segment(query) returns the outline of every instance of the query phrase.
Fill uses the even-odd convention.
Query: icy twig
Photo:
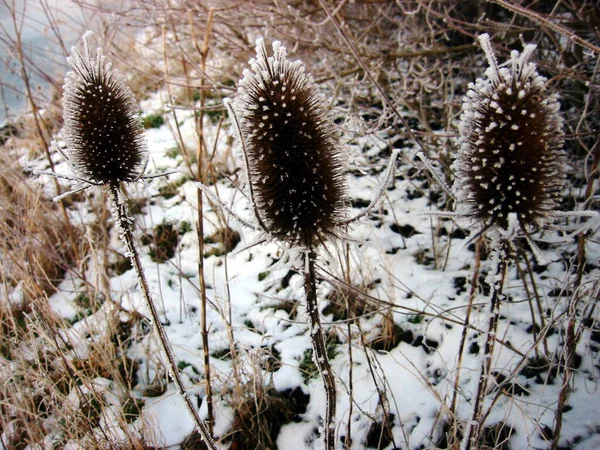
[[[347,225],[357,221],[361,218],[368,214],[376,205],[379,201],[383,195],[388,184],[392,176],[395,167],[395,163],[400,151],[399,149],[394,149],[390,157],[387,168],[379,189],[378,194],[373,198],[368,206],[362,211],[357,215],[349,219],[340,222],[340,225]]]

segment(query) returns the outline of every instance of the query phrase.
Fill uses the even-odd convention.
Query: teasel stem
[[[490,311],[483,355],[480,371],[476,396],[471,419],[466,428],[461,446],[461,450],[467,450],[478,449],[478,442],[483,426],[483,421],[486,415],[482,415],[484,402],[491,374],[491,367],[496,339],[497,328],[500,315],[500,306],[501,302],[504,298],[503,290],[508,266],[508,258],[507,253],[509,246],[508,242],[502,241],[498,243],[500,247],[497,251],[497,260],[496,272],[491,285],[492,292],[490,302]]]
[[[309,318],[314,361],[320,373],[326,396],[324,419],[324,433],[325,449],[335,449],[336,382],[327,355],[325,335],[322,329],[317,294],[317,282],[315,272],[316,248],[329,240],[341,238],[341,228],[346,224],[346,184],[344,178],[345,157],[340,146],[334,124],[329,119],[313,78],[307,73],[301,61],[290,62],[287,58],[287,50],[277,41],[272,44],[273,54],[269,55],[263,40],[259,39],[256,46],[256,58],[250,59],[250,69],[244,70],[244,77],[239,83],[237,100],[232,104],[225,102],[240,139],[248,183],[249,194],[258,227],[265,235],[298,250],[304,260],[306,305]]]
[[[133,220],[130,216],[126,202],[119,182],[113,182],[108,185],[113,206],[113,214],[119,228],[120,237],[126,246],[127,252],[137,276],[144,299],[150,313],[150,318],[161,349],[167,360],[169,373],[178,391],[185,403],[203,440],[211,450],[216,450],[216,445],[209,432],[208,428],[201,419],[185,388],[177,367],[177,363],[155,305],[151,297],[148,285],[134,241],[133,234]]]
[[[315,268],[316,254],[314,249],[310,249],[304,253],[305,265],[305,272],[304,276],[305,282],[306,306],[310,322],[310,333],[313,350],[313,358],[320,373],[325,391],[326,397],[326,406],[324,422],[324,440],[326,450],[332,450],[335,448],[335,427],[336,405],[337,398],[335,378],[328,359],[326,341],[323,331],[320,319],[320,312],[317,297],[317,288],[315,272]]]

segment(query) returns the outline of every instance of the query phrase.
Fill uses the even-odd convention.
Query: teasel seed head
[[[480,41],[490,64],[484,77],[469,85],[469,90],[463,102],[459,131],[459,153],[453,167],[455,174],[455,188],[459,202],[466,208],[466,213],[482,223],[483,229],[493,228],[508,229],[510,225],[510,217],[516,217],[519,227],[525,230],[540,228],[557,207],[564,181],[565,156],[562,149],[563,143],[562,121],[559,115],[559,104],[556,96],[547,94],[545,79],[537,73],[536,65],[529,60],[536,45],[526,45],[522,53],[513,51],[507,65],[498,66],[487,35],[481,35]]]
[[[293,246],[313,247],[328,238],[337,234],[338,223],[344,216],[345,197],[344,164],[334,125],[328,118],[314,82],[300,61],[291,62],[287,59],[286,50],[279,42],[273,42],[273,56],[269,56],[261,38],[256,45],[257,56],[250,61],[251,69],[246,69],[239,85],[238,94],[234,107],[240,119],[248,167],[248,181],[251,185],[258,218],[271,236],[282,240]]]
[[[73,69],[68,73],[65,81],[63,99],[65,141],[67,145],[66,153],[76,176],[93,184],[106,184],[135,181],[143,175],[147,160],[147,150],[143,126],[138,113],[138,105],[131,90],[128,86],[125,77],[115,69],[102,53],[102,49],[98,48],[94,54],[90,48],[91,31],[83,35],[83,48],[81,53],[75,46],[68,60]]]

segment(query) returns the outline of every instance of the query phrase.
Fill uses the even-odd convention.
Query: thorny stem
[[[491,373],[491,366],[496,338],[497,328],[500,314],[500,303],[504,297],[503,290],[508,263],[508,258],[506,254],[507,243],[500,243],[499,258],[495,276],[492,285],[492,296],[490,302],[490,313],[481,369],[473,412],[470,423],[468,423],[462,444],[461,449],[467,450],[478,449],[478,442],[482,428],[483,422],[482,413],[484,400],[486,394]]]
[[[325,448],[328,450],[334,450],[335,446],[335,427],[336,405],[336,388],[335,379],[328,359],[326,343],[320,319],[320,314],[317,301],[317,292],[315,270],[315,264],[316,254],[312,249],[305,252],[305,289],[307,305],[306,306],[310,321],[310,332],[314,355],[313,357],[320,372],[325,390],[326,398],[326,407],[324,427],[325,437]]]
[[[113,208],[113,213],[119,228],[120,236],[126,246],[128,255],[136,272],[142,293],[150,314],[153,327],[156,334],[162,351],[168,362],[169,372],[179,393],[184,400],[187,408],[194,420],[201,437],[210,449],[216,450],[216,445],[203,421],[201,420],[195,407],[186,391],[178,370],[176,361],[165,331],[161,323],[158,312],[151,297],[138,252],[133,240],[133,219],[129,216],[128,209],[119,184],[113,183],[109,185]]]

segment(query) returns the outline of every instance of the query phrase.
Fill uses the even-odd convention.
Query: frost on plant
[[[562,121],[559,115],[559,104],[555,95],[549,95],[546,90],[545,79],[537,73],[536,65],[529,60],[536,45],[527,45],[521,53],[513,51],[507,64],[499,66],[494,55],[487,35],[481,35],[480,41],[488,59],[489,65],[484,77],[469,85],[469,90],[464,100],[460,124],[459,153],[454,165],[456,193],[465,213],[480,222],[484,229],[498,227],[505,230],[511,226],[509,217],[516,217],[519,227],[525,230],[540,227],[557,207],[564,180],[564,163]]]
[[[278,42],[273,43],[273,56],[268,56],[263,40],[258,40],[256,49],[258,56],[250,61],[251,70],[247,69],[239,86],[239,95],[234,106],[240,116],[247,161],[248,178],[260,220],[269,234],[291,244],[310,248],[322,241],[328,236],[335,235],[336,227],[344,215],[345,185],[342,158],[333,125],[328,119],[317,92],[314,82],[300,61],[292,62],[288,61],[285,48]]]
[[[128,182],[137,180],[141,177],[145,169],[147,158],[147,150],[141,121],[138,112],[138,106],[124,76],[111,67],[111,63],[107,61],[99,47],[94,54],[90,48],[90,31],[84,35],[82,53],[74,46],[69,62],[74,70],[68,73],[64,87],[63,103],[65,126],[64,130],[67,147],[66,153],[77,177],[92,184],[110,184],[123,181]]]

